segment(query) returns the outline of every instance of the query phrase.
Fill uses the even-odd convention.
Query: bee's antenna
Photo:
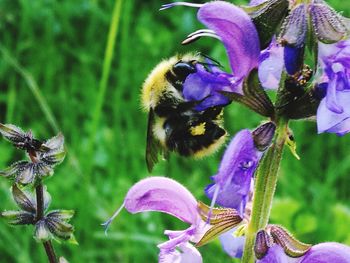
[[[217,60],[204,53],[200,52],[199,53],[200,55],[215,63],[215,65],[219,67],[223,67],[221,63]]]

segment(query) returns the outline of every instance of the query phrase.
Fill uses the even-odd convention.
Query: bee
[[[147,145],[146,148],[146,161],[149,172],[153,169],[154,164],[158,162],[158,154],[163,155],[166,159],[170,152],[175,152],[183,156],[192,156],[196,158],[200,158],[208,155],[214,152],[224,143],[227,133],[223,127],[223,105],[210,107],[204,110],[200,111],[194,109],[201,101],[186,101],[183,95],[183,84],[186,78],[191,74],[197,72],[196,65],[198,63],[207,66],[219,66],[219,63],[211,59],[214,64],[205,62],[203,57],[210,59],[204,55],[194,54],[187,54],[182,56],[175,56],[163,61],[154,68],[145,81],[143,85],[141,99],[143,108],[148,112]],[[209,67],[205,67],[210,71]]]

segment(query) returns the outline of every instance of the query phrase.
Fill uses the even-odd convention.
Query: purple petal
[[[284,252],[282,248],[278,245],[274,245],[269,249],[267,254],[260,260],[257,260],[257,263],[286,263],[297,262],[297,259],[292,259],[287,256]]]
[[[225,96],[219,93],[221,91],[229,91],[231,92],[236,91],[235,87],[234,78],[233,76],[222,71],[215,70],[215,72],[209,72],[201,65],[197,65],[197,72],[189,75],[186,79],[183,86],[183,92],[184,98],[188,101],[204,101],[197,105],[196,109],[200,111],[210,107],[222,105],[226,105],[229,103],[229,99]]]
[[[294,74],[301,69],[304,59],[303,60],[304,54],[304,47],[295,47],[287,45],[284,48],[284,59],[286,70],[289,75],[293,75]]]
[[[179,247],[180,250],[167,250],[161,249],[160,253],[159,254],[159,263],[173,263],[177,262],[182,263],[202,263],[203,261],[201,256],[198,250],[193,246],[187,242],[188,243],[181,244]]]
[[[259,5],[267,1],[268,0],[252,0],[249,2],[249,6],[254,6]]]
[[[337,263],[350,263],[350,247],[342,244],[331,242],[329,243],[323,243],[313,246],[306,254],[300,263],[330,263],[328,262]]]
[[[329,109],[327,105],[326,98],[322,99],[317,111],[317,121],[318,133],[328,132],[331,133],[336,133],[340,135],[350,132],[350,108],[349,104],[350,100],[350,91],[339,91],[336,93],[337,97],[337,103],[343,107],[343,113],[337,113]]]
[[[218,196],[216,202],[221,206],[234,208],[242,213],[244,210],[246,200],[250,192],[251,181],[260,157],[259,151],[255,148],[252,134],[249,130],[245,129],[236,134],[236,135],[232,140],[226,150],[221,162],[218,173],[213,178],[216,185],[209,185],[206,190],[206,193],[209,198],[213,198],[213,193],[214,187],[219,187]]]
[[[219,237],[220,241],[225,252],[230,256],[234,258],[240,258],[242,257],[245,240],[245,237],[237,237],[233,236],[233,234],[236,230],[238,228],[235,228],[223,234]]]
[[[257,67],[260,50],[258,34],[253,23],[248,15],[241,9],[230,3],[221,1],[214,1],[206,4],[201,7],[198,12],[198,19],[210,29],[214,31],[222,40],[227,52],[233,74],[238,78],[242,78],[248,74],[253,68]]]
[[[267,49],[262,52],[259,58],[259,67],[258,69],[259,79],[263,87],[267,89],[276,89],[278,88],[282,72],[284,66],[283,51],[283,47],[277,44],[278,43],[274,40]]]
[[[163,177],[151,177],[142,180],[137,183],[129,190],[125,199],[125,208],[131,213],[136,213],[148,211],[158,211],[172,215],[187,223],[194,224],[200,219],[197,209],[197,201],[189,191],[182,185],[171,179]]]
[[[344,111],[343,107],[338,103],[337,96],[337,77],[333,77],[328,84],[327,92],[326,97],[326,104],[328,109],[335,113],[340,114]]]

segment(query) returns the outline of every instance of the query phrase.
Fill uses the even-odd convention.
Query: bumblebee
[[[158,162],[158,155],[160,154],[167,158],[169,152],[175,152],[183,156],[193,156],[198,158],[206,156],[217,150],[224,142],[227,133],[222,126],[223,122],[222,118],[223,110],[223,106],[214,106],[201,111],[195,110],[195,106],[201,101],[185,101],[183,94],[183,84],[188,75],[197,71],[196,64],[199,63],[206,66],[211,65],[217,66],[219,64],[212,64],[204,62],[203,55],[187,54],[182,56],[175,56],[163,61],[154,68],[145,81],[143,85],[141,99],[144,110],[148,112],[148,121],[146,155],[146,161],[149,172],[153,169],[154,164]]]

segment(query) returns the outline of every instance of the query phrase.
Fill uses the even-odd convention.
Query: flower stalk
[[[265,228],[268,222],[273,199],[277,182],[279,168],[282,156],[283,149],[288,135],[288,121],[281,117],[277,122],[277,127],[275,137],[275,141],[271,147],[270,147],[261,161],[256,173],[255,186],[251,218],[250,222],[249,222],[246,234],[246,239],[242,261],[244,263],[250,263],[254,262],[254,254],[253,249],[256,233],[261,229]]]
[[[43,185],[40,181],[36,188],[36,199],[37,203],[36,220],[37,222],[43,219],[44,215],[44,190]],[[57,263],[57,257],[51,241],[49,240],[43,242],[43,245],[49,261],[51,263]]]
[[[44,197],[44,189],[43,185],[41,181],[40,180],[35,188],[36,194],[36,202],[37,206],[36,213],[36,222],[37,222],[43,219],[45,210]],[[57,257],[53,246],[51,240],[43,241],[43,245],[49,261],[51,263],[57,263]],[[35,152],[31,152],[30,151],[29,156],[32,162],[35,163],[36,159]]]

